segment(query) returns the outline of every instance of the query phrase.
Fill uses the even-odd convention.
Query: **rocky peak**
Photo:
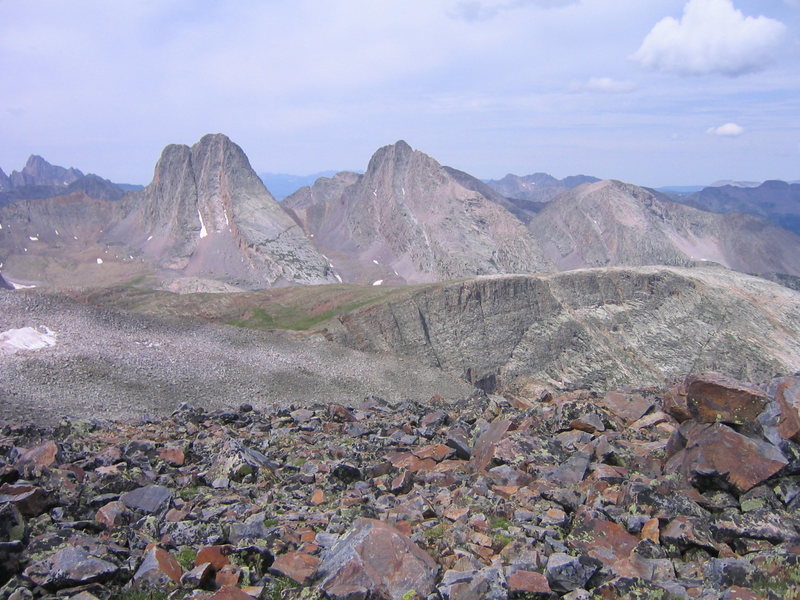
[[[0,192],[5,191],[11,188],[11,181],[4,171],[0,167]]]
[[[129,245],[165,268],[187,276],[216,279],[249,288],[264,288],[280,283],[323,283],[335,280],[328,266],[297,225],[272,196],[255,173],[242,149],[223,134],[208,134],[192,146],[170,145],[165,148],[156,166],[153,181],[142,191],[134,194],[135,209],[109,234],[109,239]]]
[[[318,198],[325,195],[325,219],[319,219],[320,210],[295,213],[298,220],[327,256],[335,257],[336,267],[346,280],[361,283],[395,283],[432,281],[479,274],[546,270],[549,264],[519,220],[476,188],[467,187],[431,157],[413,149],[403,140],[376,150],[365,173],[334,197],[315,188],[309,193]],[[287,200],[288,207],[301,206],[307,199],[301,201],[300,194]]]
[[[72,168],[67,169],[59,166],[54,166],[38,155],[31,155],[28,159],[25,166],[21,172],[17,171],[12,172],[10,179],[11,184],[15,187],[31,185],[54,186],[66,186],[84,176],[78,169]]]

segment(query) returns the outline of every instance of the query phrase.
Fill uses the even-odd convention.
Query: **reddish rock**
[[[212,545],[201,548],[196,555],[195,562],[196,566],[207,562],[211,564],[215,570],[219,570],[229,564],[228,556],[234,547],[230,545]]]
[[[150,544],[144,554],[143,559],[138,569],[134,575],[133,580],[138,584],[151,587],[163,587],[175,583],[179,583],[183,574],[183,569],[174,557],[167,551],[153,544]]]
[[[600,403],[628,424],[632,423],[643,417],[646,413],[652,409],[654,405],[653,401],[646,399],[642,395],[635,393],[628,393],[617,391],[606,392],[606,394]]]
[[[163,447],[158,450],[159,457],[165,462],[173,466],[183,466],[185,462],[185,454],[182,448],[174,447]]]
[[[691,412],[689,411],[685,385],[681,384],[673,387],[668,390],[664,397],[662,407],[664,412],[671,416],[680,423],[682,423],[692,418]]]
[[[209,600],[253,600],[253,597],[248,594],[238,587],[231,585],[225,585],[211,596],[210,596]]]
[[[493,458],[496,444],[502,439],[510,427],[512,421],[501,419],[495,419],[479,437],[475,443],[470,460],[470,470],[474,472],[479,472],[485,470]]]
[[[725,376],[716,374],[706,374],[704,375],[690,375],[685,382],[687,403],[687,408],[693,419],[699,422],[708,423],[721,422],[735,424],[753,423],[764,409],[768,401],[767,395],[755,388]]]
[[[0,487],[0,504],[9,502],[15,506],[21,514],[27,517],[33,517],[38,516],[49,510],[54,505],[54,501],[48,493],[40,487],[24,484],[5,484]]]
[[[54,441],[50,440],[29,448],[22,451],[14,466],[18,469],[22,470],[28,467],[48,468],[59,462],[60,451],[58,446]]]
[[[786,377],[778,386],[776,390],[775,397],[780,411],[780,415],[778,423],[778,431],[782,438],[800,442],[800,377]]]
[[[316,488],[313,492],[311,496],[311,503],[315,506],[319,506],[325,503],[325,496],[323,490],[320,488]]]
[[[665,467],[665,472],[680,472],[696,484],[709,477],[722,480],[735,488],[740,492],[745,492],[764,481],[784,467],[788,462],[779,449],[767,442],[749,438],[720,423],[681,428],[685,441],[685,447],[670,458]]]
[[[95,514],[95,519],[109,529],[113,529],[114,527],[130,523],[133,517],[133,513],[120,501],[112,501],[102,506]]]
[[[269,569],[271,573],[281,576],[289,577],[301,585],[306,585],[311,579],[316,572],[320,564],[320,559],[315,556],[302,552],[288,552],[277,557]]]
[[[577,524],[568,539],[568,544],[581,552],[599,560],[608,567],[620,559],[626,559],[639,542],[638,538],[630,534],[619,524],[609,521],[598,519],[583,520],[576,517]]]
[[[351,600],[368,597],[383,600],[401,600],[409,590],[414,590],[424,598],[434,590],[438,568],[434,560],[398,530],[384,522],[361,518],[356,521],[351,529],[325,556],[319,570],[322,577],[320,588],[332,600]]]
[[[721,600],[765,600],[765,596],[757,593],[752,590],[738,586],[732,586],[722,595]]]
[[[225,565],[215,573],[215,582],[218,587],[231,586],[235,586],[239,584],[242,572],[241,568],[233,565]]]
[[[437,462],[440,462],[449,457],[455,453],[454,449],[444,444],[437,444],[424,447],[418,450],[414,451],[414,455],[421,459],[432,459]]]
[[[531,571],[520,570],[513,573],[507,580],[508,587],[511,594],[551,594],[552,592],[546,577],[543,574]]]

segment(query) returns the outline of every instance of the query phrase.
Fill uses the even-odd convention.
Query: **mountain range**
[[[133,192],[95,175],[54,166],[33,155],[22,171],[0,176],[4,196],[0,211],[0,268],[12,282],[58,288],[106,285],[144,278],[147,284],[177,291],[257,289],[296,284],[353,283],[365,285],[417,284],[481,275],[548,272],[585,267],[658,264],[675,266],[712,263],[748,273],[800,276],[800,237],[782,226],[797,218],[797,185],[769,181],[756,188],[726,186],[707,189],[676,202],[664,194],[630,184],[584,176],[557,179],[541,173],[486,182],[439,162],[403,141],[377,149],[363,173],[347,172],[322,177],[278,203],[252,168],[243,150],[222,134],[208,134],[192,146],[168,145],[157,162],[151,184]]]

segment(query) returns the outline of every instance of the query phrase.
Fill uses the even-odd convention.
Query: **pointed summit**
[[[110,240],[119,241],[136,249],[144,256],[181,275],[220,280],[247,288],[262,288],[284,283],[323,283],[336,281],[327,264],[299,228],[271,195],[253,170],[243,150],[223,134],[208,134],[192,146],[170,145],[165,148],[156,166],[153,180],[143,191],[136,194],[134,210],[108,235]]]
[[[402,141],[378,149],[371,158],[366,173],[335,195],[314,186],[307,192],[301,191],[285,200],[286,207],[303,207],[295,216],[326,255],[334,259],[337,270],[349,281],[361,283],[393,283],[434,281],[473,275],[547,270],[549,265],[522,223],[507,211],[477,191],[464,187],[435,160]],[[309,209],[309,195],[318,199],[313,210]],[[326,219],[313,218],[322,212]]]
[[[25,166],[21,172],[17,171],[12,172],[10,179],[12,186],[19,187],[31,185],[46,186],[67,186],[83,176],[82,172],[74,168],[66,169],[62,167],[52,165],[39,155],[31,155],[28,159]]]

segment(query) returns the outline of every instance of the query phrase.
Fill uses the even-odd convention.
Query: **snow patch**
[[[374,282],[373,281],[372,286],[378,286],[382,285],[384,280],[378,280]]]
[[[36,285],[28,285],[17,283],[13,281],[6,278],[6,281],[15,289],[31,289],[36,287]]]
[[[374,258],[372,262],[377,265],[381,264],[376,260]]]
[[[96,261],[98,265],[103,263],[104,262],[102,258],[97,258]]]
[[[20,350],[37,350],[56,345],[56,333],[45,326],[38,327],[40,328],[26,327],[18,329],[11,329],[0,333],[0,350],[13,354]]]
[[[224,211],[224,215],[226,224],[229,228],[230,224],[229,219],[227,212],[228,211]]]
[[[334,276],[335,276],[339,283],[343,283],[343,281],[339,274],[334,272]]]
[[[58,236],[60,236],[60,235],[57,229],[54,229],[55,234]]]
[[[32,241],[39,241],[39,237],[37,236],[29,236],[29,240]]]
[[[200,238],[204,238],[208,236],[208,232],[204,223],[202,215],[199,209],[198,210],[198,216],[200,221],[201,227],[200,234]]]
[[[2,228],[2,224],[0,224],[0,230],[2,230],[3,226]]]

